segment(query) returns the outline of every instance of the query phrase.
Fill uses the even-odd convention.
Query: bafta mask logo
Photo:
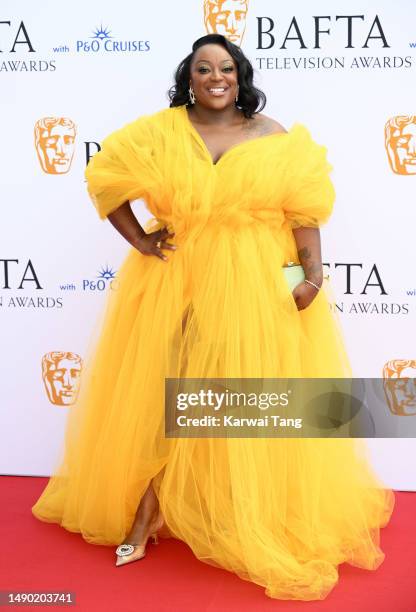
[[[385,394],[390,411],[395,415],[404,416],[412,416],[416,415],[416,360],[391,360],[386,363],[383,369],[383,385]]]
[[[207,33],[214,33],[221,34],[236,45],[241,46],[242,41],[246,25],[246,19],[248,8],[248,0],[204,0],[204,22]]]
[[[70,169],[74,152],[75,139],[76,135],[76,127],[71,119],[60,117],[45,117],[37,121],[34,128],[35,140],[35,148],[43,171],[48,174],[66,174]]]
[[[71,352],[65,352],[53,351],[44,355],[42,359],[42,377],[49,400],[56,405],[66,406],[73,404],[76,400],[79,392],[80,378],[83,362],[80,356]]]
[[[385,144],[388,157],[391,168],[395,173],[402,175],[416,175],[416,115],[403,116],[397,116],[390,119],[385,126]]]

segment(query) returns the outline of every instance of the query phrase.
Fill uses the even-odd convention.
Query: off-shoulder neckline
[[[296,131],[300,128],[303,129],[307,129],[301,123],[296,122],[285,132],[273,132],[245,140],[230,147],[214,162],[211,154],[203,138],[193,124],[190,119],[185,105],[181,105],[173,108],[178,109],[188,129],[193,135],[202,147],[207,158],[212,167],[218,167],[224,158],[226,158],[237,149],[262,141],[273,138],[285,141]]]

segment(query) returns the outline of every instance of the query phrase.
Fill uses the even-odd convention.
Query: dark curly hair
[[[236,62],[238,70],[238,83],[239,87],[238,100],[236,106],[242,110],[245,117],[250,118],[254,113],[259,112],[265,107],[266,101],[266,97],[264,93],[253,85],[253,69],[250,62],[239,47],[220,34],[208,34],[196,40],[192,46],[192,52],[181,61],[176,70],[174,75],[175,83],[168,91],[168,96],[170,100],[170,107],[185,105],[190,105],[189,93],[190,67],[192,60],[197,49],[206,44],[218,44],[224,47]]]

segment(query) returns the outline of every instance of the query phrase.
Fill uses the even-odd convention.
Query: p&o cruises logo
[[[150,40],[124,40],[112,35],[112,33],[108,27],[103,27],[102,25],[94,30],[92,36],[85,40],[76,40],[76,51],[79,53],[97,53],[101,52],[114,53],[124,53],[145,52],[150,50]]]

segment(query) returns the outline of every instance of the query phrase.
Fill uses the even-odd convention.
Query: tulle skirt
[[[165,438],[164,391],[165,377],[339,377],[352,376],[338,321],[329,308],[330,290],[328,283],[306,309],[299,312],[280,269],[287,258],[296,260],[296,252],[291,236],[278,236],[261,222],[237,228],[207,224],[197,239],[176,240],[177,252],[166,251],[168,263],[131,248],[118,273],[119,288],[108,293],[106,305],[92,333],[77,402],[70,409],[63,448],[55,471],[31,512],[40,520],[57,523],[93,544],[117,545],[126,537],[133,523],[138,504],[152,479],[167,526],[163,535],[185,541],[199,560],[232,571],[242,578],[261,585],[272,599],[323,600],[338,581],[337,565],[344,562],[372,571],[385,559],[380,544],[380,529],[388,523],[394,504],[394,492],[384,486],[372,470],[365,441],[356,439],[222,438]]]

